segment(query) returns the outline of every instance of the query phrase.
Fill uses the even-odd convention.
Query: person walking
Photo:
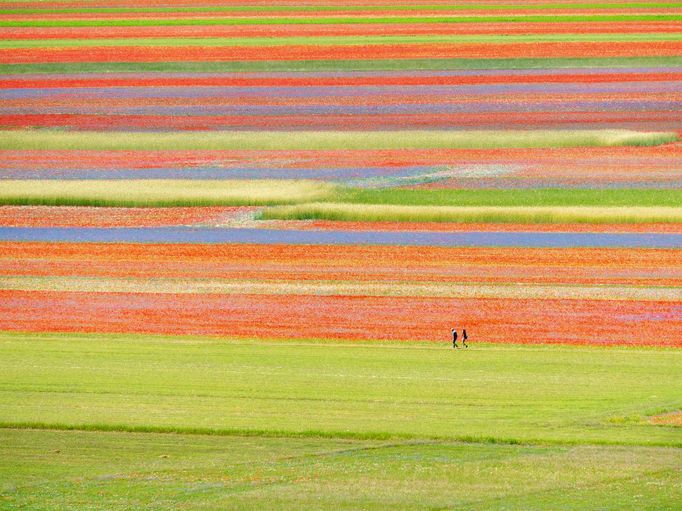
[[[466,329],[463,329],[462,336],[462,343],[464,348],[468,348],[468,344],[466,342],[468,338],[466,331]]]
[[[458,336],[457,331],[453,328],[452,330],[451,328],[452,335],[453,349],[454,349],[458,348],[457,341]]]

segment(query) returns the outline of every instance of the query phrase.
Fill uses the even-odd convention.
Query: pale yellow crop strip
[[[346,221],[444,222],[483,223],[503,223],[507,222],[530,223],[673,223],[682,222],[682,207],[655,207],[637,206],[629,207],[568,206],[425,206],[376,205],[336,203],[309,203],[268,208],[262,212],[263,219],[275,220],[316,219]]]
[[[682,301],[682,287],[571,285],[554,284],[550,285],[519,284],[499,285],[449,282],[445,284],[426,282],[394,282],[314,281],[277,280],[273,281],[251,280],[197,279],[156,278],[150,279],[105,277],[83,277],[61,276],[56,277],[9,276],[0,278],[0,289],[7,290],[104,293],[109,292],[174,294],[247,294],[280,295],[365,296],[437,297],[450,298],[503,298],[536,299],[665,301]]]
[[[90,204],[119,205],[186,205],[219,204],[240,205],[283,204],[328,199],[336,188],[332,185],[322,182],[299,180],[0,180],[0,202],[6,204],[39,204],[86,205]]]

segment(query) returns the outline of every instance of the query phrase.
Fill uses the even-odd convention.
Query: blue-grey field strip
[[[250,105],[246,106],[214,105],[172,106],[104,106],[82,107],[74,105],[23,107],[0,107],[0,115],[64,114],[77,115],[154,115],[177,116],[269,116],[292,115],[320,115],[341,114],[345,115],[400,114],[494,113],[525,112],[624,112],[672,111],[679,113],[682,109],[682,101],[567,101],[561,103],[540,101],[536,103],[526,102],[522,103],[510,102],[491,103],[485,102],[423,104],[419,103],[386,105],[342,105],[338,104],[312,105]]]
[[[427,94],[440,95],[476,95],[534,93],[560,94],[583,93],[665,93],[682,92],[682,83],[678,81],[661,81],[654,82],[580,83],[540,83],[465,85],[421,85],[388,86],[384,85],[320,86],[218,86],[112,87],[71,87],[39,88],[10,88],[0,89],[0,99],[48,98],[53,96],[63,98],[71,96],[81,98],[191,98],[214,97],[361,97],[376,95],[423,95]]]
[[[253,244],[351,245],[393,245],[416,246],[467,247],[520,247],[543,248],[594,247],[603,248],[671,248],[682,249],[682,234],[637,233],[487,232],[423,232],[329,231],[261,229],[243,228],[202,228],[180,227],[140,228],[19,228],[5,227],[0,229],[0,241],[86,242],[139,243],[197,243],[216,244],[220,243]]]
[[[166,168],[70,169],[37,168],[33,169],[2,168],[3,164],[0,161],[0,179],[45,179],[49,180],[74,179],[234,179],[312,179],[337,181],[381,177],[404,177],[417,176],[421,173],[435,170],[429,167],[400,167],[344,168],[323,167],[315,168],[222,168],[218,167],[200,168]]]

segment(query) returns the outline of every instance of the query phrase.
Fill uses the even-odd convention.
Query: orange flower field
[[[180,279],[186,287],[209,279],[249,279],[273,288],[261,294],[241,293],[218,294],[157,292],[151,293],[90,292],[86,291],[24,291],[17,289],[2,291],[1,329],[21,330],[94,332],[98,331],[292,338],[326,337],[348,339],[447,340],[448,326],[455,318],[475,332],[477,340],[489,342],[555,342],[579,344],[634,344],[682,346],[682,318],[679,301],[609,299],[609,290],[621,285],[637,288],[678,288],[682,283],[682,267],[676,250],[584,249],[498,249],[411,247],[220,245],[141,245],[6,243],[0,245],[0,274],[4,276],[121,277],[128,279]],[[372,296],[372,283],[385,282],[395,289],[414,289],[414,284],[447,283],[454,297],[402,296]],[[455,298],[477,293],[481,284],[504,286],[536,286],[537,299]],[[540,284],[573,291],[597,285],[604,289],[604,299],[545,299]],[[320,282],[364,282],[366,296],[321,295],[317,290]],[[300,294],[270,295],[277,286],[286,283],[311,282]]]

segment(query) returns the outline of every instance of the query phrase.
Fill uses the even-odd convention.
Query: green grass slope
[[[113,335],[38,335],[2,334],[0,350],[0,389],[4,390],[0,421],[6,425],[27,424],[119,430],[196,431],[219,434],[267,433],[358,438],[429,438],[505,442],[594,443],[682,446],[678,429],[647,424],[646,414],[682,408],[680,376],[681,350],[493,345],[477,346],[467,351],[454,351],[444,344],[367,344],[232,342],[192,339]]]
[[[682,496],[680,468],[682,456],[679,427],[650,425],[647,415],[681,408],[680,350],[659,349],[473,345],[468,351],[450,349],[448,343],[340,343],[314,340],[266,342],[154,336],[0,333],[0,509],[261,509],[590,509],[674,510]]]
[[[479,510],[578,509],[659,510],[674,509],[681,497],[679,468],[682,461],[682,450],[672,448],[581,446],[517,446],[414,441],[366,441],[310,438],[300,439],[268,437],[259,438],[188,435],[73,432],[0,429],[0,509],[168,510],[214,510],[267,509],[271,510],[368,509],[416,510],[437,509]]]

